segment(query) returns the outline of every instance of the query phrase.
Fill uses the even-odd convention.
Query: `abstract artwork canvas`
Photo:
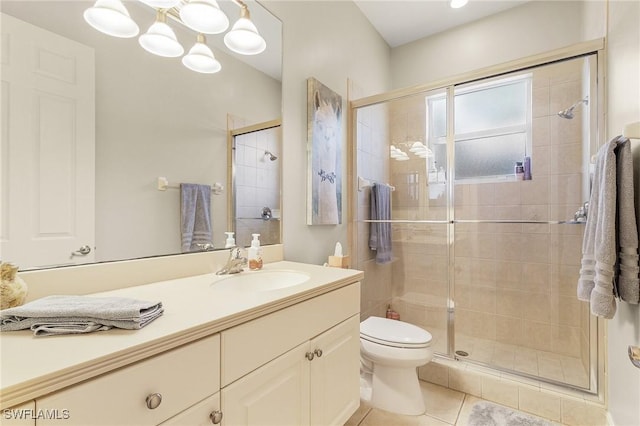
[[[342,110],[342,97],[314,78],[309,78],[307,82],[308,116],[308,168],[309,172],[308,183],[307,225],[325,225],[340,224],[342,220]]]

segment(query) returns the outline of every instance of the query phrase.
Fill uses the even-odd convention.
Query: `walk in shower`
[[[597,54],[585,55],[524,68],[486,78],[452,82],[448,85],[361,99],[353,102],[354,160],[354,246],[357,250],[356,267],[366,272],[362,287],[362,316],[384,316],[388,305],[400,313],[401,319],[427,329],[432,335],[435,353],[558,384],[596,392],[597,320],[590,315],[588,304],[578,301],[576,294],[584,221],[584,203],[589,197],[591,158],[597,151],[598,116]],[[393,186],[391,218],[380,219],[392,223],[393,261],[378,265],[367,243],[371,224],[370,185],[385,184]],[[515,164],[529,161],[530,176],[516,173]]]

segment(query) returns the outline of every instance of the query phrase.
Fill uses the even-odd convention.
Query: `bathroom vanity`
[[[165,314],[141,330],[112,330],[81,335],[35,338],[30,331],[3,333],[1,338],[2,372],[1,408],[3,424],[130,425],[257,425],[272,424],[307,425],[343,425],[359,405],[359,303],[362,272],[282,261],[265,265],[262,271],[246,271],[236,275],[222,276],[207,274],[98,293],[163,302]]]

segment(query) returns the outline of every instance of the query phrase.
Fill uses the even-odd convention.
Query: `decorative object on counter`
[[[183,183],[180,185],[181,195],[181,246],[183,252],[200,251],[198,244],[210,244],[212,240],[212,229],[210,209],[211,209],[211,187],[206,185]]]
[[[252,240],[250,248],[248,250],[248,264],[250,270],[257,270],[262,269],[263,265],[262,253],[262,249],[260,247],[260,243],[259,238],[260,234],[252,234],[253,239]]]
[[[128,298],[118,297],[100,297],[69,295],[52,295],[30,302],[24,305],[0,311],[0,331],[14,331],[28,329],[33,330],[35,336],[47,336],[63,334],[79,334],[118,328],[134,330],[142,328],[160,316],[164,310],[161,302],[150,302]]]
[[[0,264],[0,274],[1,278],[0,289],[0,309],[5,309],[15,307],[23,304],[27,294],[28,290],[26,283],[21,278],[17,276],[18,267],[8,263],[4,262]]]
[[[307,93],[308,136],[307,140],[309,156],[307,225],[333,225],[342,223],[342,160],[341,156],[342,148],[342,97],[318,81],[314,78],[308,78]]]
[[[344,255],[342,249],[341,243],[337,242],[334,250],[334,254],[328,257],[328,266],[342,268],[349,268],[349,264],[350,258],[348,255]]]

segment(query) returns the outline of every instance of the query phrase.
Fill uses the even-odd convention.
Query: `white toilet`
[[[431,361],[433,352],[430,346],[432,338],[431,334],[425,330],[409,323],[378,317],[371,317],[360,323],[361,371],[361,382],[364,386],[361,390],[361,396],[374,407],[399,414],[412,415],[419,415],[425,413],[425,407],[417,375],[417,368]]]

